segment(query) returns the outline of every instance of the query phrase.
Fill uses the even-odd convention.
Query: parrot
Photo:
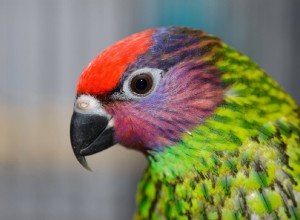
[[[169,26],[149,29],[133,34],[105,49],[88,64],[79,76],[70,127],[70,138],[73,151],[77,159],[86,169],[90,169],[85,157],[92,155],[119,144],[127,148],[139,151],[147,158],[148,164],[137,186],[135,219],[268,219],[300,219],[300,110],[298,104],[262,69],[252,60],[226,44],[222,40],[199,29],[188,27]]]

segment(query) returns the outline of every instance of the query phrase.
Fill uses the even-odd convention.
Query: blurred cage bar
[[[146,166],[146,161],[141,154],[117,146],[87,159],[95,172],[91,173],[82,169],[73,156],[69,140],[69,125],[75,93],[75,85],[81,71],[93,57],[110,44],[132,33],[148,28],[169,25],[185,25],[203,29],[207,32],[221,37],[225,42],[251,57],[274,78],[300,103],[300,64],[299,45],[300,33],[299,18],[300,2],[296,0],[292,1],[272,0],[261,1],[231,0],[224,1],[214,0],[185,0],[96,0],[0,0],[0,157],[0,219],[10,220],[67,219],[77,220],[116,219],[131,219],[135,206],[135,196],[136,184]]]

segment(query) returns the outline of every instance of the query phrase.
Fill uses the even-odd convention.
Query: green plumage
[[[213,62],[222,73],[221,78],[226,89],[224,101],[211,116],[189,133],[184,134],[182,140],[175,146],[170,146],[161,151],[152,151],[148,157],[150,165],[139,184],[137,198],[138,208],[135,219],[169,219],[251,219],[255,218],[272,219],[300,219],[300,112],[296,103],[268,76],[247,57],[240,54],[224,44],[213,49],[212,55],[207,57],[207,61]]]

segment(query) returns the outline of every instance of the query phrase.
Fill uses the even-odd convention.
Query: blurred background
[[[133,33],[147,28],[170,25],[179,25],[197,27],[220,37],[227,43],[253,59],[275,79],[300,103],[300,43],[300,30],[299,19],[300,1],[296,0],[285,1],[279,0],[184,0],[25,0],[0,0],[0,219],[7,220],[53,220],[57,219],[88,220],[102,219],[107,220],[131,219],[135,206],[135,196],[136,184],[147,164],[143,156],[139,153],[116,146],[96,155],[89,157],[88,161],[95,172],[89,172],[83,169],[76,160],[71,149],[69,138],[69,125],[75,94],[75,86],[80,73],[93,57],[114,42]]]

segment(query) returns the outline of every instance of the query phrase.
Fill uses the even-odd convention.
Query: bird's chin
[[[104,116],[99,115],[95,114],[85,114],[74,111],[71,121],[70,134],[72,147],[75,155],[80,164],[87,169],[91,170],[84,156],[88,156],[102,151],[114,145],[115,143],[114,138],[114,134],[113,119],[110,119]]]

